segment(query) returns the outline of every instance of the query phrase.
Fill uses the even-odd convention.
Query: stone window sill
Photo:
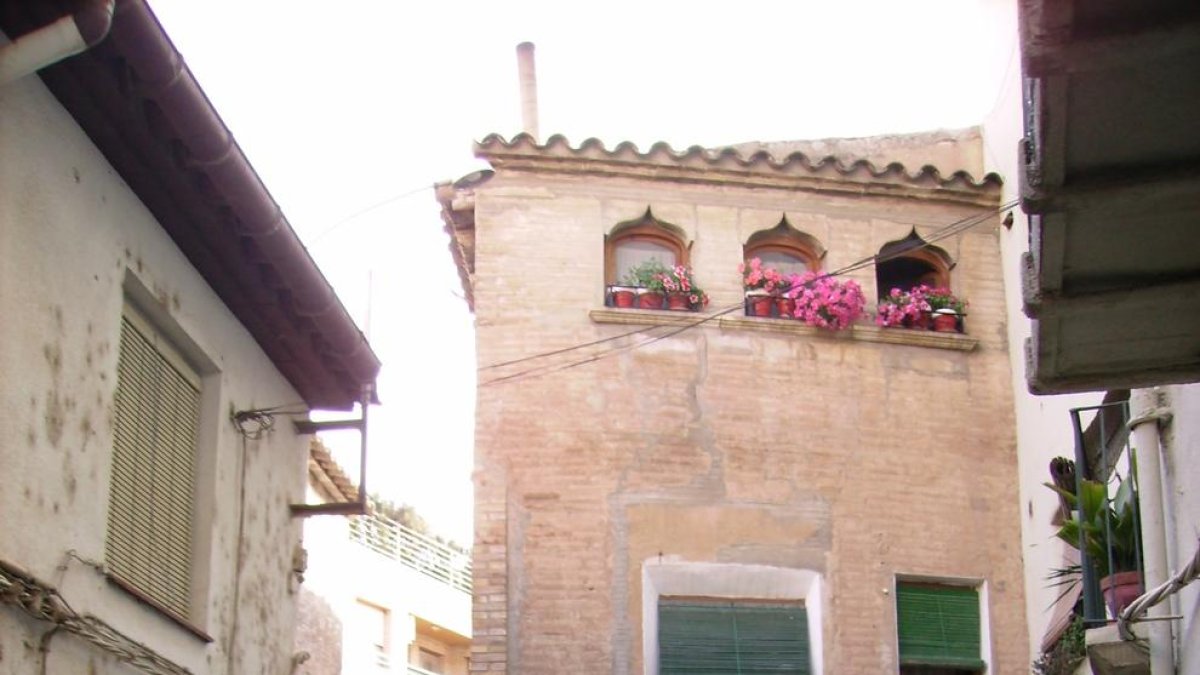
[[[856,325],[848,330],[835,332],[812,327],[794,320],[773,318],[746,317],[742,315],[654,310],[601,308],[590,310],[589,317],[595,323],[604,324],[688,327],[718,327],[723,330],[768,332],[825,339],[896,344],[971,352],[978,346],[978,339],[968,335],[901,328],[886,328],[865,324]]]

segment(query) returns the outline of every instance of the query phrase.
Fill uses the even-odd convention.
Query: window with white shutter
[[[174,347],[135,310],[127,306],[122,318],[115,410],[113,458],[106,544],[106,565],[113,576],[184,620],[191,616],[193,523],[196,446],[201,397],[200,378]]]

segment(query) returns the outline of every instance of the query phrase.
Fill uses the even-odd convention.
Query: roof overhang
[[[223,123],[149,8],[139,0],[118,0],[109,36],[90,50],[38,72],[42,80],[154,216],[211,287],[258,342],[273,363],[312,408],[349,409],[375,381],[380,363]],[[13,39],[69,13],[73,5],[65,0],[31,2],[0,0],[0,30]]]
[[[1021,51],[1025,76],[1024,107],[1026,136],[1022,143],[1021,200],[1031,222],[1030,251],[1024,262],[1024,310],[1035,321],[1027,349],[1029,387],[1036,393],[1060,393],[1200,381],[1200,158],[1200,6],[1189,0],[1072,2],[1055,0],[1020,0]]]

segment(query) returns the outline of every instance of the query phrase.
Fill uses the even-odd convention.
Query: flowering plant
[[[744,289],[749,290],[763,290],[770,294],[782,294],[790,287],[791,277],[779,272],[773,268],[763,266],[760,258],[755,257],[749,261],[739,264],[739,271],[743,276]]]
[[[695,284],[691,267],[684,265],[675,265],[659,275],[664,290],[669,293],[679,292],[688,294],[689,305],[694,308],[707,305],[709,300],[707,294]]]
[[[665,292],[664,280],[669,270],[658,258],[648,258],[629,270],[621,280],[622,284],[644,288],[652,292]]]
[[[929,288],[923,285],[906,292],[898,288],[892,288],[887,296],[879,300],[875,322],[880,326],[899,326],[916,322],[924,312],[930,312],[930,305],[923,290]]]
[[[862,314],[866,300],[861,288],[858,283],[852,280],[841,281],[832,276],[813,272],[807,272],[801,275],[790,275],[790,287],[787,296],[795,299],[796,305],[794,316],[808,325],[836,330],[840,330],[850,327]]]
[[[945,309],[951,310],[957,314],[963,314],[967,304],[966,302],[959,299],[951,292],[949,288],[942,287],[932,288],[926,285],[922,285],[913,291],[920,289],[931,311],[935,312]]]

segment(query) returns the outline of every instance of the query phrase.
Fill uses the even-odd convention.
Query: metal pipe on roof
[[[521,42],[517,47],[520,95],[523,132],[532,137],[534,141],[538,141],[538,113],[536,71],[534,55],[535,45],[531,42]]]
[[[115,0],[96,0],[87,3],[78,11],[64,16],[38,29],[20,36],[15,41],[0,48],[0,86],[7,84],[66,58],[84,51],[98,43],[107,35],[111,26]]]

